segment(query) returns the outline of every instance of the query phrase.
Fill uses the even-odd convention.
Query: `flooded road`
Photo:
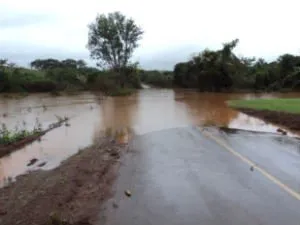
[[[114,196],[103,205],[99,215],[99,224],[114,225],[122,224],[127,225],[155,225],[159,224],[170,225],[239,225],[243,224],[248,225],[298,225],[300,220],[300,165],[299,140],[291,137],[275,134],[244,131],[227,132],[214,128],[200,128],[192,126],[181,128],[173,128],[135,136],[130,142],[129,149],[122,162],[114,188]],[[131,196],[130,199],[124,194],[124,190],[130,190]]]
[[[300,94],[229,94],[201,93],[185,90],[153,89],[143,89],[132,96],[112,98],[90,93],[82,93],[78,95],[70,95],[54,97],[47,94],[37,94],[24,97],[13,96],[9,97],[0,95],[0,122],[6,124],[8,128],[13,129],[17,126],[32,129],[38,120],[44,128],[57,120],[57,116],[62,117],[66,116],[70,117],[70,127],[63,126],[52,131],[43,136],[41,142],[35,142],[0,159],[0,187],[13,180],[16,176],[31,170],[39,169],[41,164],[45,164],[41,169],[50,169],[59,165],[61,161],[74,154],[80,149],[89,146],[98,138],[104,135],[112,135],[120,142],[127,142],[132,134],[144,134],[169,128],[182,127],[193,125],[214,125],[227,126],[231,128],[237,128],[254,130],[275,132],[277,128],[272,125],[245,115],[226,107],[226,101],[233,99],[245,99],[267,97],[299,97]],[[38,161],[30,166],[26,165],[35,157]]]

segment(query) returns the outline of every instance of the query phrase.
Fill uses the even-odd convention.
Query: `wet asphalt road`
[[[115,186],[115,195],[105,204],[101,213],[101,224],[114,225],[156,225],[160,224],[167,225],[239,225],[243,224],[256,225],[300,225],[300,164],[299,141],[295,139],[278,135],[268,134],[257,134],[249,132],[226,133],[211,128],[201,132],[197,127],[173,129],[150,133],[141,136],[137,136],[131,141],[129,153],[124,157]],[[130,198],[126,197],[124,192],[127,188],[133,193]]]

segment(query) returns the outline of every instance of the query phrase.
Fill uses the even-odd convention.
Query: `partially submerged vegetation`
[[[42,132],[42,129],[41,124],[37,119],[37,122],[33,130],[31,131],[26,130],[25,126],[25,122],[23,122],[23,128],[20,129],[17,125],[14,130],[8,130],[6,125],[4,123],[1,125],[0,132],[0,146],[7,145],[17,142],[29,136],[38,135]]]
[[[56,128],[61,126],[63,123],[67,123],[69,119],[68,117],[61,117],[57,116],[57,122],[50,124],[48,128],[44,130],[43,131],[42,126],[38,119],[37,118],[36,123],[33,129],[34,130],[30,130],[26,129],[26,124],[24,121],[22,129],[17,126],[13,130],[9,130],[5,124],[2,124],[0,130],[0,157],[4,156],[29,144],[37,140],[48,132]]]

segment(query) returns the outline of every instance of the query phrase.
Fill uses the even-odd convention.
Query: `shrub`
[[[141,71],[141,78],[142,82],[155,86],[162,87],[171,87],[173,84],[173,73],[168,71]]]

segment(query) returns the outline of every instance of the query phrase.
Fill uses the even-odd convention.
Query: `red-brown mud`
[[[114,180],[119,163],[120,155],[127,149],[127,145],[114,143],[107,139],[103,139],[98,143],[81,151],[62,163],[58,168],[50,171],[37,171],[18,177],[17,181],[4,188],[0,189],[0,224],[5,225],[28,224],[34,225],[59,224],[93,224],[96,220],[101,204],[105,200],[111,195],[111,185]]]

